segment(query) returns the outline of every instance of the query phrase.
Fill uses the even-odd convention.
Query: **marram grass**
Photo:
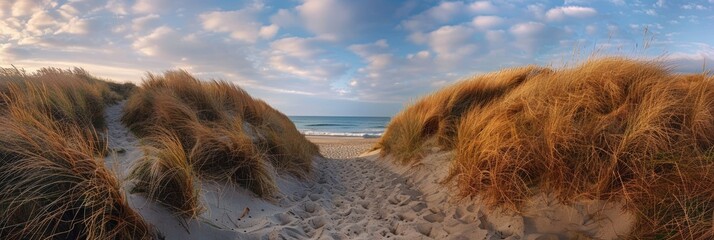
[[[649,239],[707,239],[713,237],[714,197],[714,110],[714,78],[707,74],[675,74],[659,62],[611,58],[588,60],[577,67],[558,69],[531,67],[508,69],[475,77],[438,91],[422,99],[395,116],[377,147],[401,162],[419,161],[426,149],[437,146],[455,152],[448,181],[455,186],[462,197],[481,197],[488,206],[509,208],[517,211],[528,198],[540,192],[554,193],[563,203],[581,199],[603,199],[623,202],[627,210],[638,216],[630,238]]]
[[[0,236],[4,239],[149,239],[154,237],[154,231],[128,205],[117,178],[103,165],[103,155],[106,151],[106,143],[100,135],[104,122],[102,117],[104,104],[116,100],[119,95],[108,88],[110,84],[93,78],[80,69],[62,70],[49,68],[30,74],[17,70],[3,70],[0,74],[0,213]]]
[[[138,136],[144,139],[171,138],[178,142],[183,151],[181,164],[172,160],[161,160],[167,156],[173,157],[179,153],[167,154],[156,152],[155,162],[178,165],[166,169],[184,169],[184,166],[190,166],[190,171],[200,179],[223,182],[242,186],[263,197],[270,198],[278,191],[274,175],[284,173],[300,178],[309,177],[312,171],[312,158],[319,153],[318,148],[299,133],[288,118],[262,101],[254,99],[237,86],[223,81],[202,81],[183,71],[169,71],[161,75],[149,74],[140,87],[129,99],[125,105],[122,121]],[[169,191],[184,196],[189,196],[192,189],[187,189],[181,193],[178,189]],[[152,189],[144,185],[158,184],[140,180],[138,188]],[[173,206],[175,210],[195,208],[189,207]],[[167,196],[153,196],[158,200]],[[151,131],[158,128],[167,131]],[[142,177],[134,177],[153,181],[157,181]],[[187,178],[179,181],[188,183]]]
[[[157,129],[160,133],[144,140],[147,144],[143,145],[144,152],[144,156],[136,161],[129,176],[130,179],[136,179],[134,186],[131,190],[132,193],[142,193],[148,198],[166,206],[174,212],[183,217],[190,218],[194,218],[198,216],[202,210],[199,200],[199,189],[192,165],[188,162],[188,158],[179,138],[175,134],[162,129]]]

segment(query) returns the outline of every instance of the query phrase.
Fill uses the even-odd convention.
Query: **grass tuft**
[[[102,154],[106,152],[106,141],[100,136],[104,122],[102,117],[104,104],[113,101],[118,94],[108,89],[108,84],[93,78],[80,69],[66,70],[47,68],[31,74],[16,69],[0,71],[0,186],[0,236],[7,239],[149,239],[154,237],[152,229],[130,208],[115,176],[104,166]]]
[[[400,113],[393,119],[379,144],[384,154],[392,155],[401,162],[417,161],[425,148],[436,146],[456,152],[448,180],[457,187],[462,197],[479,197],[490,207],[503,207],[517,211],[531,197],[540,192],[552,193],[565,203],[580,199],[599,199],[620,201],[638,217],[631,238],[679,239],[712,237],[712,217],[714,213],[714,188],[711,184],[714,162],[714,78],[707,74],[674,74],[658,62],[610,58],[602,58],[588,61],[576,67],[555,70],[533,67],[511,69],[484,75],[453,85],[426,97]],[[434,133],[435,122],[439,122],[438,132]]]
[[[199,202],[199,190],[194,177],[193,169],[189,162],[185,151],[178,136],[166,130],[154,130],[160,132],[144,140],[149,143],[143,146],[145,154],[143,158],[137,160],[129,176],[130,179],[137,179],[131,191],[133,193],[141,193],[146,194],[147,198],[158,202],[168,207],[173,211],[183,217],[190,218],[196,218],[202,209]]]
[[[288,174],[300,178],[308,177],[312,170],[312,158],[319,153],[318,148],[299,133],[293,124],[286,116],[259,100],[253,99],[245,91],[234,85],[223,81],[202,81],[194,77],[187,72],[179,70],[167,72],[161,75],[149,74],[141,86],[127,101],[122,120],[136,135],[145,138],[162,137],[168,134],[176,137],[187,156],[185,160],[200,178],[236,184],[242,186],[263,197],[269,197],[278,191],[274,178],[275,172]],[[167,129],[166,133],[151,131],[156,128]],[[168,163],[173,161],[164,160]]]
[[[382,137],[375,147],[382,149],[385,154],[391,154],[402,163],[406,163],[420,159],[426,146],[436,146],[445,149],[453,149],[455,144],[456,130],[464,114],[472,108],[479,108],[484,107],[499,99],[516,87],[522,84],[535,75],[552,71],[548,69],[532,66],[502,70],[498,72],[478,76],[458,83],[431,94],[425,97],[394,116]]]

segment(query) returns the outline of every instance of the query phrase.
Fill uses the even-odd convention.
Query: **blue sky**
[[[587,58],[590,54],[661,58],[677,71],[696,72],[714,65],[714,0],[686,1],[630,1],[622,0],[600,1],[462,1],[308,0],[280,1],[108,0],[19,0],[0,2],[0,66],[8,68],[10,64],[30,70],[45,66],[65,67],[80,66],[96,75],[119,81],[139,82],[146,72],[160,72],[181,67],[204,79],[215,78],[234,82],[289,115],[331,115],[390,116],[419,96],[472,75],[525,64],[560,66]]]

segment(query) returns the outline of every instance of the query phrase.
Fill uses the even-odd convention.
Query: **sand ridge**
[[[171,214],[166,208],[139,195],[126,192],[130,206],[136,210],[167,239],[440,239],[557,239],[558,235],[543,233],[531,234],[545,230],[559,232],[564,229],[546,229],[534,223],[549,226],[542,218],[489,213],[481,208],[477,201],[452,204],[448,187],[440,183],[447,171],[446,164],[450,159],[450,153],[434,153],[418,166],[395,166],[375,152],[357,156],[373,147],[374,139],[356,139],[309,137],[319,145],[325,158],[315,157],[313,178],[303,181],[281,176],[277,178],[281,193],[272,200],[261,199],[244,189],[219,183],[203,181],[196,183],[201,189],[200,198],[205,211],[196,219],[182,219]],[[107,165],[121,177],[125,176],[133,161],[143,156],[139,142],[120,121],[122,104],[108,107],[107,114],[109,146],[112,153],[106,159]],[[586,221],[578,218],[582,213],[570,211],[578,222]],[[127,191],[132,183],[124,181],[123,186]],[[576,223],[575,227],[586,226]],[[573,223],[561,222],[569,226]],[[599,236],[597,232],[589,236]]]
[[[376,143],[378,139],[376,138],[348,137],[320,136],[307,136],[308,140],[318,145],[320,149],[320,153],[326,158],[333,159],[346,159],[355,158],[364,153],[372,149]]]
[[[175,217],[159,204],[148,201],[140,195],[127,193],[130,205],[161,232],[166,239],[422,239],[443,238],[460,234],[466,236],[487,232],[478,228],[478,213],[468,211],[476,208],[467,207],[451,214],[429,207],[420,192],[409,185],[405,179],[391,171],[367,159],[353,157],[372,147],[374,140],[356,141],[356,145],[347,142],[331,141],[327,143],[316,140],[320,145],[324,155],[335,158],[315,158],[315,171],[314,178],[303,182],[289,178],[280,178],[279,183],[282,194],[272,201],[259,199],[244,189],[209,182],[201,183],[201,197],[206,209],[197,219],[186,220]],[[112,153],[105,161],[121,177],[125,176],[133,160],[143,156],[137,139],[120,122],[122,104],[109,107],[106,112],[109,143]],[[445,224],[458,226],[459,230],[449,231]],[[127,190],[131,183],[125,182],[124,186]]]

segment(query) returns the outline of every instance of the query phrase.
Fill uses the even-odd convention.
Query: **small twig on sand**
[[[243,219],[245,216],[249,214],[250,210],[247,206],[243,211],[239,218],[239,219]]]

